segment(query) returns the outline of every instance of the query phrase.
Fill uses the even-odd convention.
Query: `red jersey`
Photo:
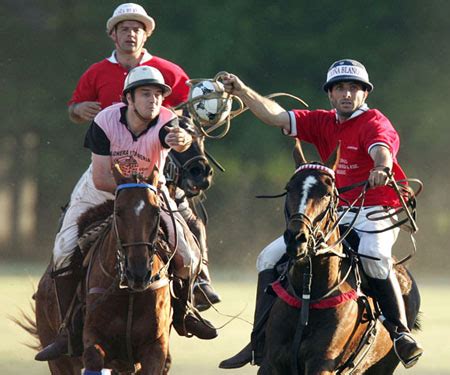
[[[103,109],[113,104],[121,102],[121,96],[123,89],[124,81],[128,71],[118,63],[113,52],[112,56],[90,66],[87,70],[81,77],[76,87],[68,104],[77,103],[87,101],[97,101],[101,103],[101,108]],[[151,55],[146,50],[140,64],[157,68],[162,74],[166,84],[172,87],[172,93],[164,99],[163,104],[166,107],[173,107],[187,100],[188,98],[189,88],[186,84],[188,77],[181,67],[167,60]]]
[[[375,165],[369,154],[371,147],[380,144],[387,146],[391,152],[393,159],[393,172],[396,180],[406,179],[405,175],[398,163],[396,158],[399,148],[400,142],[398,134],[388,119],[378,110],[368,109],[365,105],[349,119],[342,123],[338,122],[335,111],[318,110],[314,111],[302,110],[294,110],[289,113],[291,120],[291,135],[314,145],[318,151],[322,161],[326,161],[335,149],[339,141],[341,142],[340,151],[340,159],[336,171],[336,184],[338,188],[352,185],[368,179],[370,171]],[[392,188],[386,187],[378,187],[367,191],[364,206],[373,206],[378,205],[394,207],[398,207],[400,203],[396,194]],[[342,197],[351,203],[357,198],[363,187],[353,189],[342,194]],[[340,205],[346,205],[342,201]]]

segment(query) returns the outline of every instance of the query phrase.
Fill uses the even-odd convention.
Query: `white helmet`
[[[107,32],[109,36],[116,25],[120,22],[129,20],[134,21],[143,22],[147,36],[150,36],[153,31],[155,27],[155,20],[148,15],[143,7],[137,4],[133,3],[126,3],[118,6],[115,10],[111,18],[108,19],[106,26]]]
[[[162,75],[160,71],[154,67],[146,66],[138,66],[129,71],[124,83],[123,96],[125,96],[129,91],[138,87],[150,85],[154,85],[162,88],[164,97],[169,96],[172,90],[170,86],[166,84]]]
[[[335,62],[331,65],[328,71],[327,75],[327,79],[323,86],[324,91],[327,92],[331,89],[333,85],[339,82],[346,81],[356,81],[361,83],[366,89],[369,92],[373,90],[373,84],[369,81],[369,77],[365,67],[359,62],[355,60],[349,59],[343,59]]]

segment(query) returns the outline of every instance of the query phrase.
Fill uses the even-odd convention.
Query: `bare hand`
[[[228,73],[222,77],[222,82],[224,86],[226,92],[234,95],[239,96],[244,92],[247,87],[246,86],[236,75]]]
[[[180,150],[185,151],[192,141],[192,136],[187,132],[183,129],[178,127],[168,127],[169,133],[166,135],[165,140],[166,144],[178,151]]]
[[[388,174],[383,168],[377,167],[373,169],[372,169],[369,175],[368,183],[369,181],[369,186],[373,188],[374,187],[384,186],[388,184],[389,178]]]
[[[95,102],[88,101],[84,102],[76,103],[73,108],[73,112],[76,116],[85,121],[92,121],[97,114],[102,109],[100,105],[102,103],[98,102]]]

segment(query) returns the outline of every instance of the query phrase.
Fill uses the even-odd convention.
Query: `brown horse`
[[[320,375],[329,374],[392,374],[399,362],[395,354],[389,334],[377,318],[379,313],[373,301],[360,293],[360,280],[358,276],[356,257],[348,256],[343,250],[337,220],[337,192],[334,182],[334,170],[339,157],[337,149],[326,165],[306,162],[298,143],[294,152],[297,170],[287,185],[286,203],[287,227],[284,235],[291,266],[285,278],[285,283],[273,283],[273,289],[279,297],[273,306],[267,323],[264,358],[258,373],[263,375],[290,374]],[[413,326],[417,318],[420,298],[417,287],[404,267],[396,267],[395,271],[400,281],[407,309],[409,327]]]
[[[85,264],[89,264],[79,297],[84,303],[83,353],[82,358],[63,357],[57,360],[48,362],[52,374],[79,374],[82,367],[89,371],[98,372],[105,368],[110,368],[118,373],[129,374],[140,368],[140,374],[146,375],[167,373],[166,360],[168,356],[169,338],[171,319],[171,302],[165,259],[167,254],[161,255],[156,243],[158,237],[160,208],[156,187],[158,176],[155,170],[150,179],[141,182],[135,178],[126,178],[114,169],[114,176],[118,185],[114,202],[109,202],[86,213],[80,220],[80,224],[90,216],[99,216],[102,209],[104,217],[111,213],[112,204],[113,211],[109,221],[104,221],[104,229],[94,242],[85,260]],[[41,344],[45,346],[54,340],[60,326],[59,316],[49,268],[40,282],[36,297],[36,317],[37,329]]]

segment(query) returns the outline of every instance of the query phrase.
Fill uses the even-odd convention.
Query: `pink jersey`
[[[170,149],[163,147],[159,138],[159,133],[162,127],[167,124],[177,116],[174,113],[163,107],[162,108],[156,124],[150,127],[145,133],[134,139],[132,134],[124,124],[120,121],[121,117],[121,108],[125,106],[122,102],[111,106],[101,112],[95,117],[94,121],[104,132],[110,143],[110,152],[113,164],[118,163],[124,175],[129,176],[135,172],[145,177],[149,176],[154,166],[158,167],[159,171],[163,171],[166,158]]]
[[[369,156],[369,151],[374,145],[381,144],[389,148],[393,157],[393,171],[396,181],[406,178],[404,173],[398,163],[396,157],[400,145],[399,136],[388,119],[378,110],[365,108],[355,116],[342,123],[337,122],[335,111],[318,110],[314,111],[296,110],[289,112],[291,120],[291,135],[295,136],[303,141],[314,144],[318,151],[322,161],[326,161],[335,149],[339,141],[341,142],[339,163],[336,172],[336,184],[338,188],[352,185],[368,179],[370,171],[374,166],[373,159]],[[379,187],[374,189],[369,189],[366,195],[364,206],[371,206],[380,205],[394,207],[398,207],[400,204],[396,194],[390,187]],[[343,198],[352,203],[360,193],[362,188],[356,188],[342,194]]]
[[[113,52],[111,57],[105,59],[90,66],[87,70],[81,77],[72,96],[68,104],[77,103],[87,101],[96,101],[100,102],[103,109],[113,104],[121,102],[121,96],[123,89],[124,81],[128,71],[118,63]],[[188,77],[181,67],[167,60],[151,55],[146,50],[140,64],[154,67],[161,71],[165,81],[172,89],[172,94],[165,98],[163,105],[167,107],[173,107],[187,100],[189,91],[189,87],[186,84]]]

